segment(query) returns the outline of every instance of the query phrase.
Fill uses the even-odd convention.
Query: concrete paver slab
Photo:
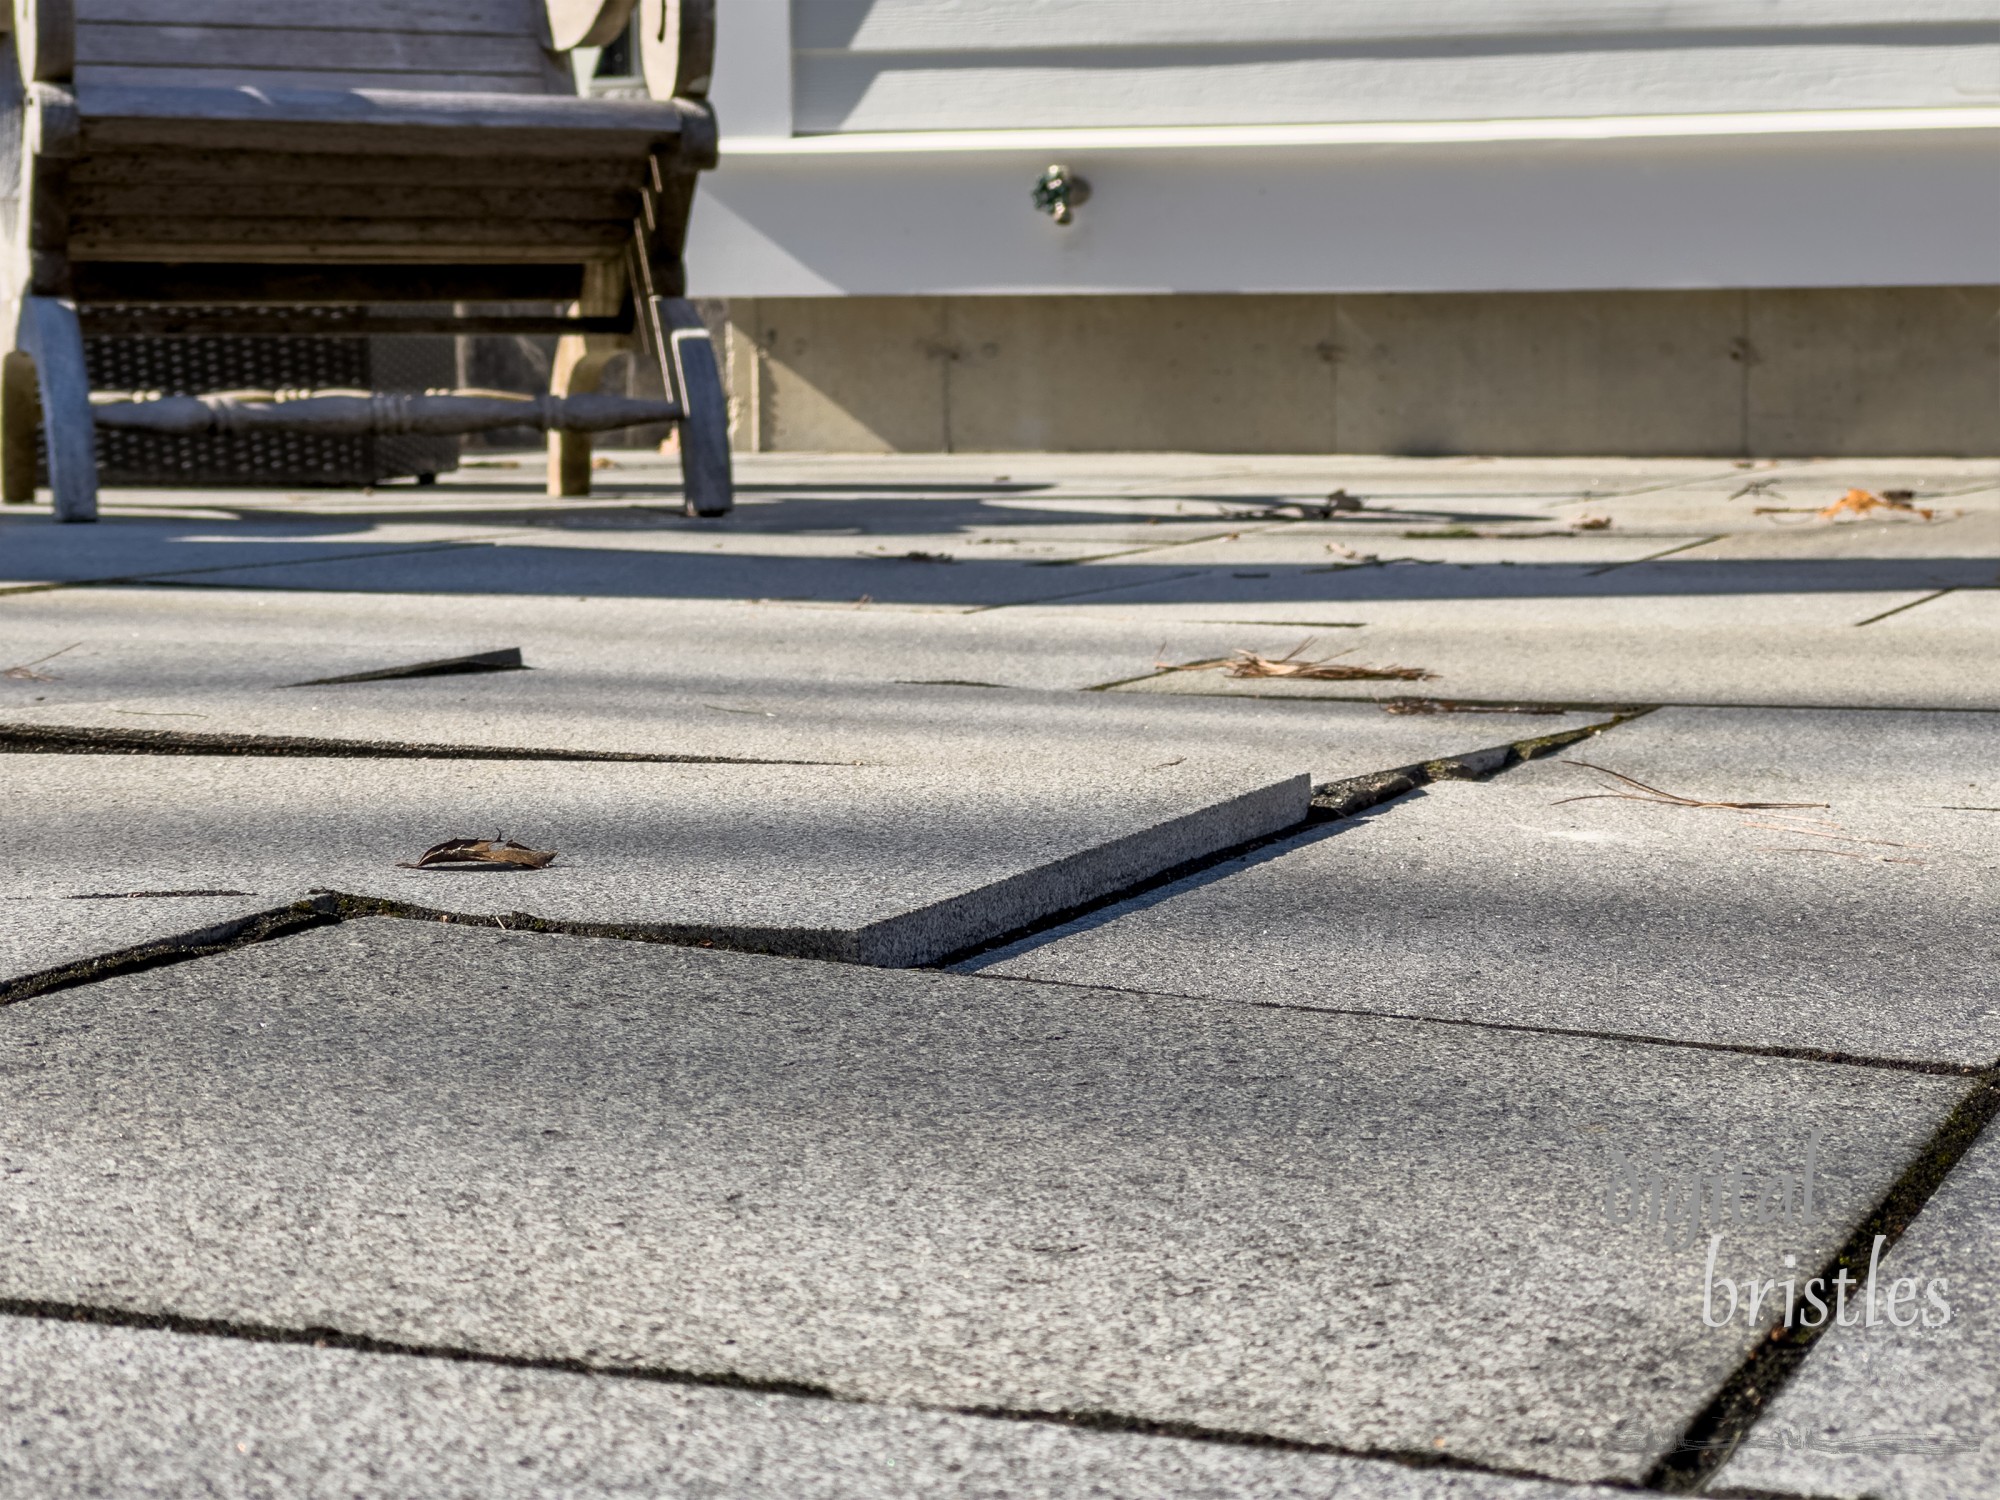
[[[1584,725],[1591,715],[1391,715],[1353,704],[1222,704],[1105,693],[998,691],[965,683],[1107,680],[1152,671],[1164,644],[1222,655],[1239,644],[1281,655],[1313,632],[1297,626],[1164,628],[1023,621],[984,625],[952,617],[748,610],[691,621],[677,608],[661,620],[646,606],[539,605],[516,620],[503,608],[439,608],[432,620],[407,606],[366,599],[111,590],[84,602],[43,595],[8,612],[24,657],[57,651],[50,682],[0,681],[0,727],[61,726],[117,733],[159,731],[628,754],[712,755],[933,766],[943,759],[1042,761],[1058,768],[1123,750],[1136,772],[1182,757],[1238,759],[1323,782]],[[517,644],[531,670],[291,688],[283,684],[492,649]]]
[[[1305,775],[1187,759],[1150,768],[1102,759],[1011,766],[998,755],[922,768],[273,757],[23,754],[7,757],[8,834],[0,860],[0,895],[48,897],[102,890],[235,889],[284,898],[321,887],[439,910],[664,931],[762,949],[887,965],[928,962],[1215,851],[1283,829],[1305,818],[1311,786]],[[506,837],[560,856],[546,870],[399,868],[444,839]]]
[[[46,585],[226,568],[258,581],[267,567],[333,556],[358,560],[365,565],[414,550],[429,552],[491,534],[491,526],[474,530],[447,520],[432,522],[420,517],[389,524],[331,524],[325,520],[278,515],[249,518],[111,516],[92,526],[60,525],[42,516],[0,516],[0,591]]]
[[[1753,1440],[1722,1469],[1715,1485],[1821,1496],[1873,1496],[1883,1500],[1948,1500],[2000,1491],[2000,1439],[1991,1420],[2000,1395],[2000,1279],[1993,1274],[1992,1247],[2000,1228],[2000,1139],[1990,1134],[1961,1160],[1900,1241],[1879,1260],[1873,1297],[1847,1326],[1830,1327],[1749,1435]]]
[[[1830,707],[2000,708],[2000,680],[1989,670],[1993,622],[2000,600],[1990,592],[1885,591],[1703,597],[1664,594],[1626,598],[1347,602],[1321,606],[1322,618],[1363,622],[1360,630],[1318,632],[1315,650],[1369,664],[1412,664],[1438,673],[1427,684],[1230,680],[1216,673],[1178,673],[1130,681],[1117,691],[1366,699],[1418,694],[1506,702],[1757,704]],[[1298,602],[1275,601],[1253,606],[1155,605],[1160,634],[1193,619],[1240,618],[1243,633],[1278,630],[1272,621],[1305,617]],[[1090,620],[1139,622],[1140,610],[1105,606],[1077,612]],[[1315,632],[1299,628],[1291,643]]]
[[[15,1494],[198,1494],[233,1500],[282,1494],[301,1497],[620,1497],[641,1494],[677,1500],[1072,1500],[1081,1495],[1114,1500],[1562,1500],[1575,1487],[1335,1457],[704,1387],[130,1329],[10,1319],[0,1323],[0,1486]]]
[[[1460,1020],[1983,1066],[2000,1056],[2000,1004],[1990,982],[1989,917],[2000,883],[1994,812],[1956,809],[2000,806],[1994,720],[1984,715],[1670,709],[1621,725],[1565,757],[1527,764],[1490,783],[1442,783],[1356,822],[1316,832],[970,963],[982,971],[1027,978]],[[1685,797],[1715,801],[1832,803],[1832,807],[1733,812],[1621,799],[1566,800],[1623,787],[1563,762],[1583,758]]]
[[[1637,1477],[1764,1332],[1703,1319],[1705,1277],[1773,1271],[1784,1252],[1823,1262],[1966,1091],[1967,1080],[1631,1043],[1510,1033],[378,919],[344,924],[0,1008],[9,1097],[0,1132],[12,1212],[1,1222],[0,1295],[632,1368],[801,1383],[868,1400],[1044,1413],[1095,1412],[1579,1477]],[[1755,1173],[1796,1162],[1818,1129],[1815,1214],[1726,1233],[1711,1271],[1702,1245],[1605,1218],[1613,1144],[1689,1168],[1711,1147]]]

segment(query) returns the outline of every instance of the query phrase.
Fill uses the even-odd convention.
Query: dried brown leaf
[[[1844,515],[1860,515],[1884,508],[1915,514],[1926,520],[1934,519],[1934,510],[1913,505],[1913,491],[1891,490],[1878,494],[1858,488],[1850,488],[1841,498],[1817,512],[1821,519],[1832,521]]]
[[[458,838],[444,841],[429,848],[415,862],[399,862],[399,868],[420,868],[457,865],[496,865],[530,869],[543,869],[556,858],[555,852],[534,850],[513,840]]]

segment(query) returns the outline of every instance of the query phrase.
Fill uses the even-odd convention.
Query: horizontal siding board
[[[148,25],[190,25],[272,27],[317,31],[360,29],[538,38],[541,32],[540,0],[77,0],[79,24],[106,22]]]
[[[794,59],[795,129],[816,132],[1310,123],[1990,105],[2000,101],[2000,30],[1954,32],[1948,43],[1917,46],[1840,42],[1804,47],[1765,40],[1716,46],[1712,37],[1637,46],[1376,46],[1333,50],[1277,47],[895,58],[805,52]]]
[[[1227,5],[1207,0],[792,0],[793,36],[797,49],[876,53],[964,52],[1287,43],[1335,44],[1365,40],[1533,35],[1666,34],[1747,28],[1810,31],[1822,28],[2000,24],[2000,7],[1991,0],[1336,0],[1263,0]]]

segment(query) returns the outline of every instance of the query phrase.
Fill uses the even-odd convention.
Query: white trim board
[[[830,137],[727,143],[721,169],[704,176],[687,256],[696,294],[722,296],[1224,292],[1399,292],[1971,284],[2000,283],[2000,111],[1979,109],[1580,121],[1498,121],[1416,126],[1243,127],[1219,131],[993,132],[976,139]],[[1037,173],[1058,159],[1091,181],[1095,194],[1066,229],[1035,213],[1028,198]]]

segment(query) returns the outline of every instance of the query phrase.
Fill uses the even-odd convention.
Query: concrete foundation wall
[[[730,304],[729,359],[737,445],[747,451],[1153,451],[1539,455],[2000,455],[2000,286],[1789,290],[1381,295],[1233,295],[737,299]]]

